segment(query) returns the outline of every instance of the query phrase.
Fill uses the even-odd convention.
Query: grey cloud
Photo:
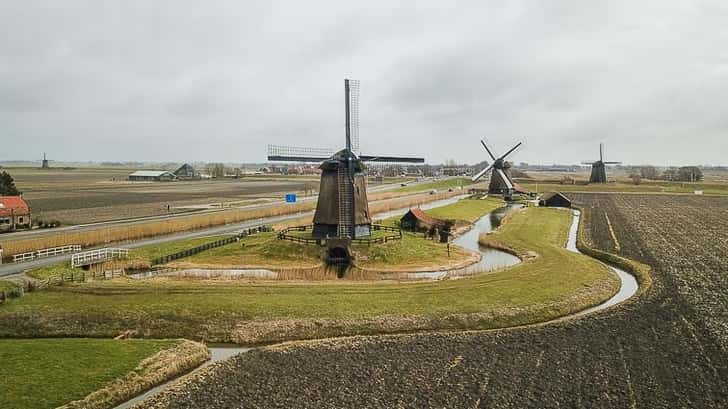
[[[135,3],[122,1],[17,2],[0,0],[0,124],[0,139],[21,138],[28,143],[3,147],[0,160],[36,158],[45,149],[59,160],[220,160],[237,162],[265,160],[265,143],[323,146],[340,146],[343,128],[342,81],[345,76],[362,80],[362,146],[370,152],[421,153],[434,163],[452,157],[472,163],[483,159],[477,140],[484,135],[502,149],[516,139],[526,142],[518,160],[546,163],[574,163],[594,156],[597,142],[606,141],[609,154],[630,163],[725,163],[728,141],[723,99],[728,87],[728,7],[721,1],[663,2],[510,1],[506,2],[413,2],[402,6],[382,1],[347,4],[343,2],[205,2],[179,1]]]

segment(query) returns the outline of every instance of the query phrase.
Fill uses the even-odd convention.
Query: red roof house
[[[17,228],[29,228],[31,224],[30,210],[26,202],[19,196],[0,196],[0,231],[5,231],[14,230]]]

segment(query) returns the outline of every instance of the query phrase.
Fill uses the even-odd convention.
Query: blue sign
[[[288,203],[295,203],[297,200],[296,194],[286,194],[285,197],[285,201]]]

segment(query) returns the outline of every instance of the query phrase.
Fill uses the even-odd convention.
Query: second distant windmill
[[[512,164],[505,159],[521,147],[522,142],[517,143],[515,146],[499,157],[496,157],[486,143],[484,139],[481,139],[481,143],[493,162],[471,178],[474,183],[490,172],[491,174],[488,192],[490,194],[502,194],[505,200],[511,200],[514,194],[519,193],[527,193],[513,181],[510,172]]]
[[[591,173],[589,183],[607,183],[606,165],[619,165],[623,162],[613,161],[604,161],[604,144],[600,142],[599,149],[599,160],[595,161],[585,161],[581,163],[584,165],[591,165]]]

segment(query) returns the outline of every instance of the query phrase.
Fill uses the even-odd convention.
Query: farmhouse
[[[444,225],[444,221],[432,217],[427,215],[419,208],[411,208],[400,220],[400,227],[405,230],[415,231],[428,230],[439,227]]]
[[[159,171],[142,170],[131,173],[128,178],[131,181],[172,181],[176,179],[175,174],[167,171]]]
[[[542,196],[539,202],[539,206],[554,207],[560,207],[571,208],[571,200],[562,193],[558,192],[550,192],[552,193],[547,193]]]
[[[26,229],[31,227],[31,217],[29,207],[22,197],[18,196],[0,196],[0,232],[13,231],[19,229]]]
[[[202,178],[201,174],[189,164],[185,163],[185,164],[175,171],[174,174],[177,179],[184,180],[198,180]]]

